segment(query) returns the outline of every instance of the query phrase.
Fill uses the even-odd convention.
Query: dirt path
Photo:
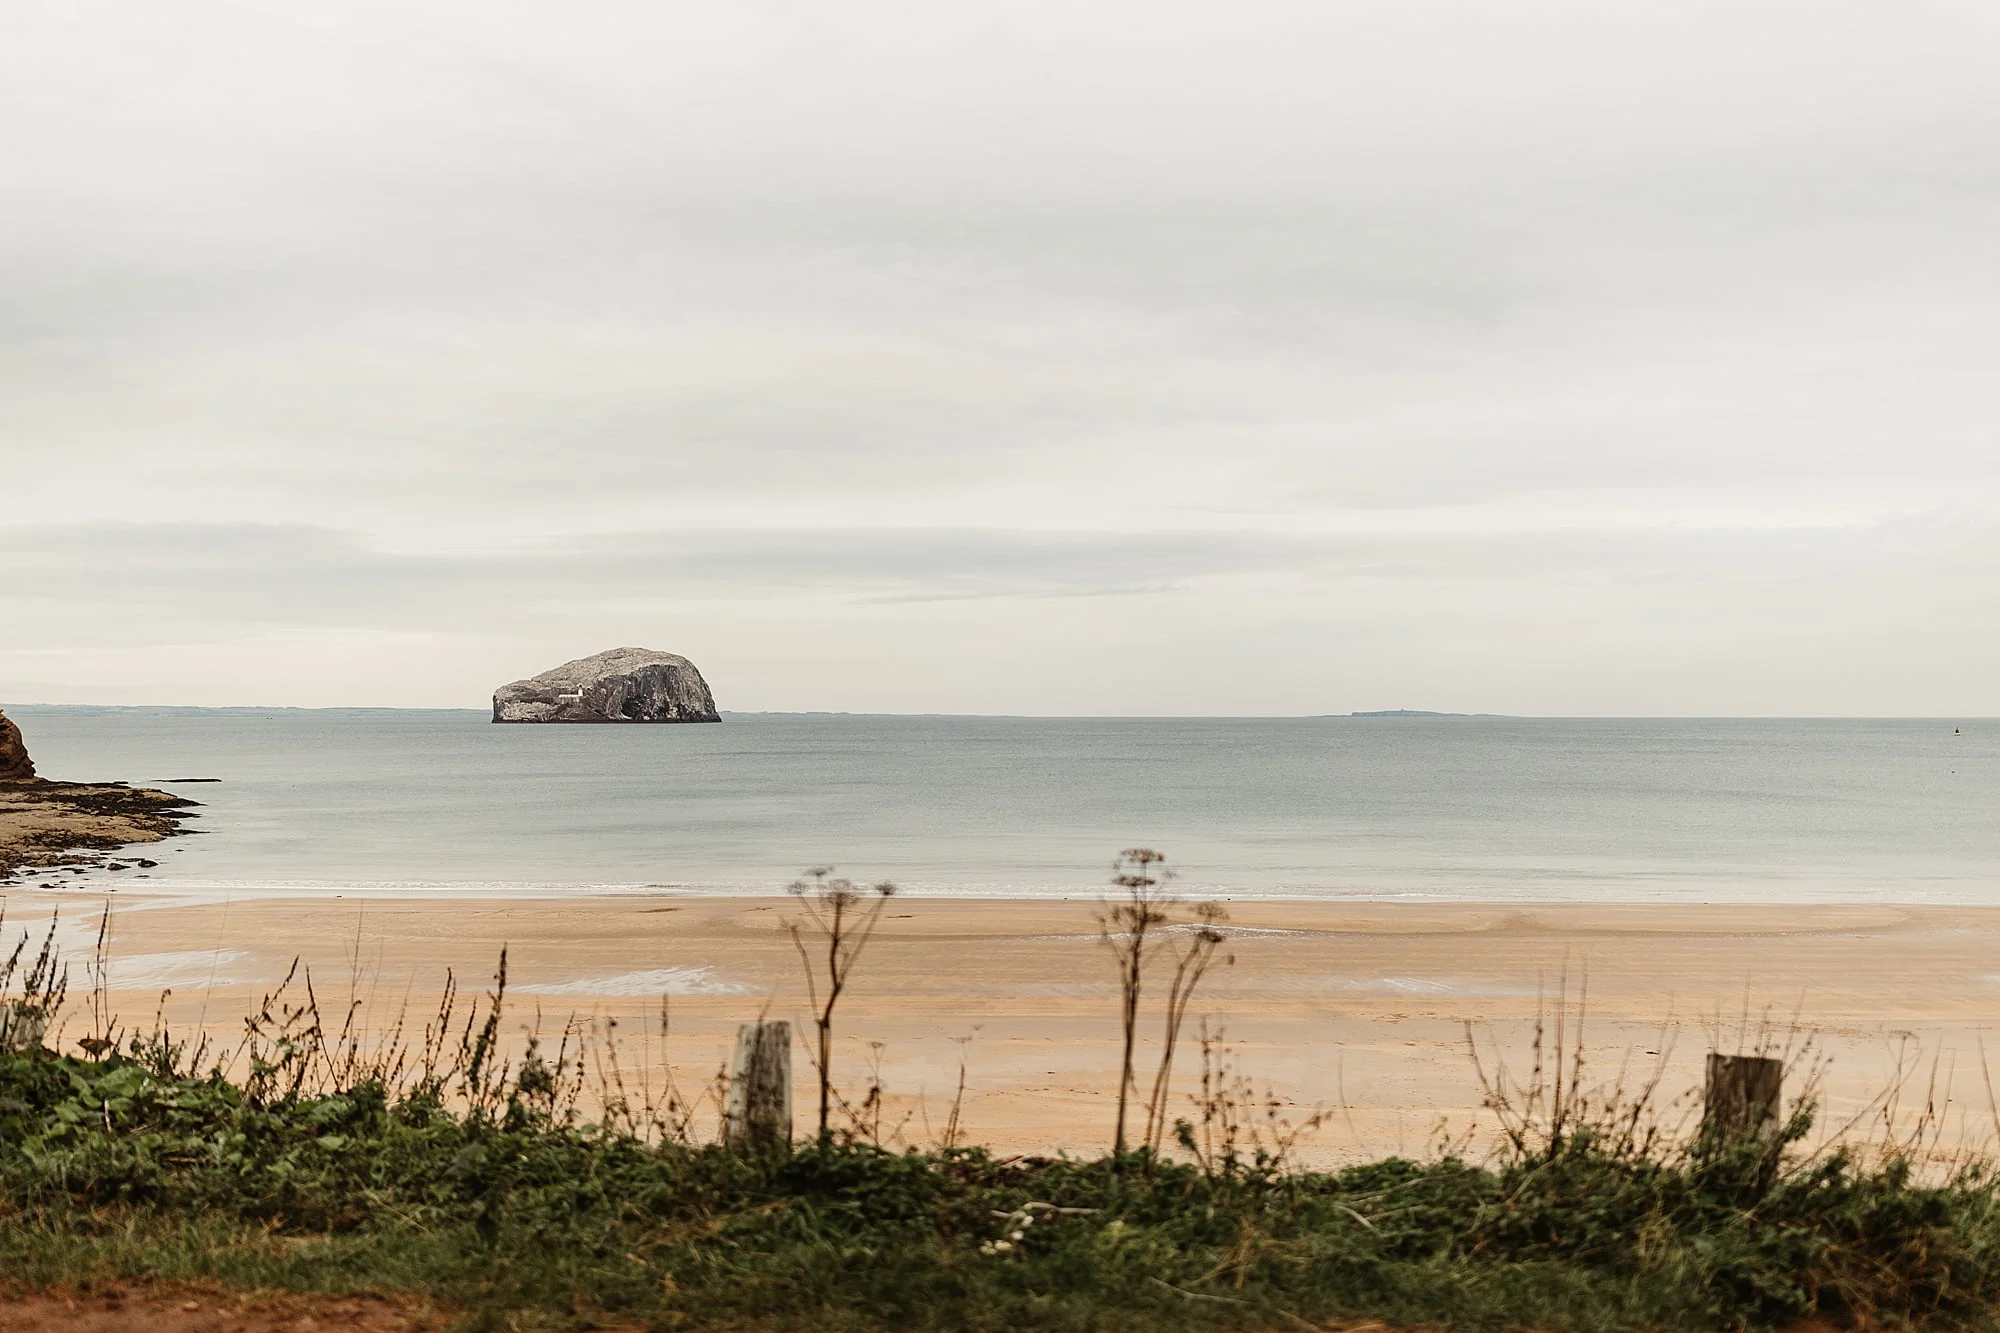
[[[233,1294],[181,1289],[107,1286],[83,1295],[0,1293],[0,1333],[444,1333],[452,1324],[451,1312],[413,1301],[366,1297],[307,1296],[283,1293]],[[1372,1321],[1325,1326],[1325,1333],[1422,1333]],[[1789,1326],[1783,1333],[1836,1333],[1832,1326],[1815,1319]]]
[[[441,1311],[413,1302],[368,1297],[338,1298],[269,1293],[244,1295],[158,1288],[105,1286],[86,1294],[0,1294],[0,1333],[422,1333],[447,1327],[450,1318]]]

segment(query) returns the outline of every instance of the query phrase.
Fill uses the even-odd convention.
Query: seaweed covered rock
[[[721,721],[709,689],[695,665],[679,655],[638,648],[618,648],[563,664],[541,674],[503,686],[493,696],[493,722],[636,722],[691,723]]]

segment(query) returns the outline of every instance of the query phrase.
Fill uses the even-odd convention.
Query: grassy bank
[[[414,1291],[509,1325],[857,1329],[1296,1327],[1358,1317],[1463,1328],[1584,1329],[1774,1327],[1811,1312],[1868,1322],[1983,1327],[2000,1289],[2000,1221],[1994,1188],[1976,1172],[1924,1186],[1897,1162],[1864,1170],[1842,1155],[1790,1164],[1759,1148],[1649,1150],[1586,1129],[1492,1163],[1389,1160],[1325,1175],[1249,1158],[997,1161],[978,1149],[891,1153],[844,1135],[831,1145],[761,1153],[644,1139],[620,1129],[563,1123],[544,1072],[392,1091],[373,1078],[317,1094],[264,1079],[176,1074],[169,1052],[137,1045],[92,1056],[0,1055],[0,1272],[30,1285],[162,1277],[311,1291]]]
[[[613,1047],[579,1048],[573,1027],[558,1042],[503,1051],[504,961],[493,991],[461,1012],[454,992],[422,1029],[360,1038],[349,1020],[326,1021],[303,978],[271,996],[226,1053],[184,1044],[162,1028],[123,1029],[96,996],[69,1006],[86,1035],[61,1038],[66,973],[48,944],[0,959],[0,1282],[59,1288],[152,1279],[307,1292],[420,1294],[492,1327],[879,1330],[1296,1328],[1370,1319],[1406,1326],[1556,1330],[1778,1328],[1810,1314],[1857,1325],[1987,1328],[2000,1297],[2000,1189],[1977,1162],[1913,1169],[1922,1147],[1808,1148],[1809,1100],[1769,1137],[1726,1142],[1661,1132],[1649,1116],[1651,1092],[1585,1091],[1559,1040],[1531,1052],[1526,1086],[1483,1065],[1501,1148],[1478,1161],[1439,1151],[1323,1173],[1293,1164],[1281,1111],[1252,1097],[1202,1040],[1197,1095],[1142,1099],[1137,1149],[1091,1161],[995,1156],[956,1142],[956,1113],[928,1150],[887,1150],[868,1094],[851,1104],[830,1088],[840,1125],[806,1145],[732,1150],[707,1140],[720,1092],[630,1091]],[[1186,996],[1208,955],[1182,951],[1169,994]]]

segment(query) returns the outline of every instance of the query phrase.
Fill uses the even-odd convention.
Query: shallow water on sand
[[[1094,895],[1117,848],[1141,844],[1166,850],[1189,892],[1231,896],[1624,901],[1891,901],[2000,903],[2000,723],[1958,720],[1567,720],[1490,718],[1048,719],[732,714],[718,726],[491,726],[484,711],[84,708],[12,707],[45,777],[161,785],[201,801],[200,835],[164,844],[147,879],[105,873],[82,882],[208,896],[288,893],[762,892],[778,890],[805,866],[824,863],[929,894]]]

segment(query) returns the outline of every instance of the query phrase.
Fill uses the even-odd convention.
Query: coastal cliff
[[[30,780],[35,777],[35,768],[18,727],[4,713],[0,713],[0,781],[19,781]]]
[[[493,696],[494,723],[572,722],[591,723],[696,723],[721,721],[708,686],[693,663],[680,655],[639,648],[617,648],[563,664],[541,674],[502,686]]]

